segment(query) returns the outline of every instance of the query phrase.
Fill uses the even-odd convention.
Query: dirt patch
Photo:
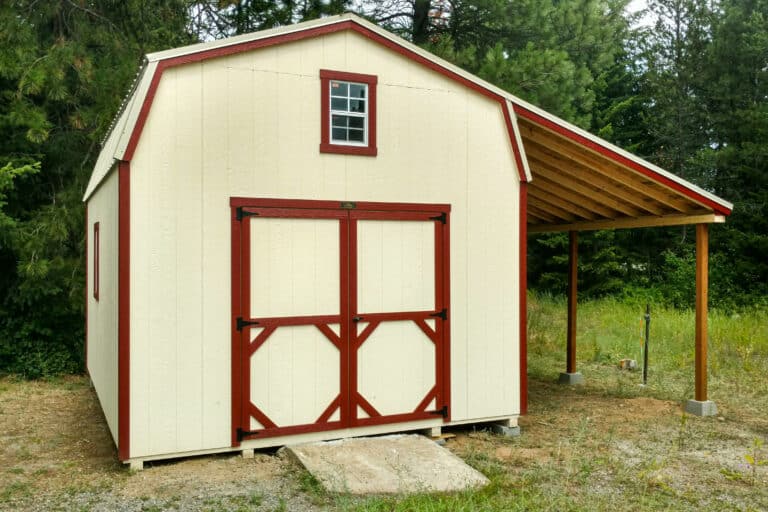
[[[485,497],[496,504],[488,510],[513,510],[523,492],[532,508],[608,510],[768,510],[768,440],[763,429],[766,419],[730,415],[728,403],[718,404],[725,414],[718,418],[696,418],[684,414],[679,403],[644,396],[612,397],[588,387],[577,389],[532,380],[529,414],[519,419],[523,435],[514,439],[494,435],[480,426],[449,429],[456,435],[445,446],[491,478],[493,484]],[[297,464],[272,452],[259,452],[252,460],[229,454],[148,463],[145,471],[132,473],[118,462],[113,442],[94,393],[86,378],[75,377],[49,382],[23,382],[0,378],[0,510],[79,510],[112,511],[169,510],[354,510],[367,507],[345,498],[325,495]],[[389,506],[369,506],[370,510],[395,510],[391,501]],[[459,500],[455,508],[471,509]]]
[[[6,379],[0,381],[0,510],[172,510],[231,510],[244,507],[249,510],[314,510],[318,508],[301,490],[300,471],[292,462],[269,453],[258,453],[252,460],[229,454],[149,463],[144,471],[132,473],[118,461],[113,441],[93,390],[84,377],[71,377],[53,382],[22,382]]]

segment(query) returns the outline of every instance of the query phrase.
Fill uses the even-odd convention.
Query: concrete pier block
[[[253,459],[254,457],[254,449],[245,449],[241,450],[242,459]]]
[[[686,403],[685,410],[687,413],[698,416],[717,416],[717,407],[714,402],[709,400],[705,401],[699,401],[691,399]]]
[[[509,426],[503,423],[495,423],[491,425],[491,429],[493,433],[505,436],[506,437],[517,437],[521,435],[521,430],[519,426]]]
[[[565,373],[560,373],[558,383],[566,385],[580,385],[584,384],[584,380],[583,375],[579,372],[571,373],[567,373],[563,372]]]
[[[129,464],[130,464],[130,470],[133,471],[142,471],[144,468],[144,464],[143,460],[131,460]]]

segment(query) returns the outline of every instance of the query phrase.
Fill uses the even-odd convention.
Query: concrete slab
[[[489,483],[488,479],[449,451],[421,435],[391,435],[378,437],[360,438],[286,446],[285,450],[301,464],[330,492],[358,494],[397,494],[454,491],[485,486]]]

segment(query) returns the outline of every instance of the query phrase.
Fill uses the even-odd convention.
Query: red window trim
[[[320,152],[352,155],[377,156],[376,130],[377,122],[377,96],[376,89],[378,77],[371,75],[320,69],[321,87],[321,135]],[[330,88],[329,84],[331,80],[338,80],[368,84],[368,124],[367,145],[363,146],[330,143]]]
[[[93,268],[93,298],[99,302],[100,272],[100,223],[96,221],[93,225]]]

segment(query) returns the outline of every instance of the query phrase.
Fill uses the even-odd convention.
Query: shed
[[[526,410],[526,238],[528,231],[589,229],[720,222],[732,205],[503,91],[360,18],[349,14],[148,55],[104,144],[85,194],[87,237],[87,368],[122,460],[139,467],[146,460],[274,446],[288,443],[489,422],[513,426]]]

